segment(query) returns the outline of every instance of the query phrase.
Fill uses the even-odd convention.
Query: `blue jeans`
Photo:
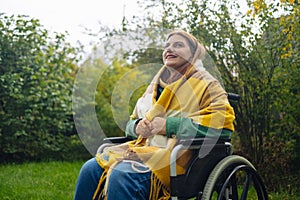
[[[108,186],[107,196],[107,200],[143,200],[149,199],[151,171],[145,172],[142,173],[132,169],[132,164],[127,162],[121,162],[114,168],[110,176]],[[92,158],[85,163],[82,167],[80,171],[76,186],[74,200],[91,200],[97,187],[101,176],[104,170],[100,167],[95,158]],[[143,171],[147,170],[139,165],[139,170]]]

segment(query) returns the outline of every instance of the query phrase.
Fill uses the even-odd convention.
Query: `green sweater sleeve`
[[[142,119],[136,119],[132,120],[129,120],[127,123],[125,131],[125,136],[129,138],[136,139],[138,136],[135,131],[135,130],[137,123]]]
[[[227,129],[215,129],[193,123],[192,119],[188,118],[168,117],[166,121],[166,127],[167,137],[171,137],[175,135],[178,138],[186,138],[203,137],[207,137],[205,136],[212,137],[219,137],[223,139],[227,139],[230,138],[232,131],[231,131]]]

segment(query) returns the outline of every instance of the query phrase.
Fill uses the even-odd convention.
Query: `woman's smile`
[[[172,53],[167,53],[166,56],[165,60],[166,58],[166,60],[170,59],[177,58],[177,55],[176,55]]]

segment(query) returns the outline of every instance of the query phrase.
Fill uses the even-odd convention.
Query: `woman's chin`
[[[176,69],[177,65],[174,63],[165,63],[165,66],[169,68],[173,68]]]

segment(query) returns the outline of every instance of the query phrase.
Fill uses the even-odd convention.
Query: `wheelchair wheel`
[[[243,200],[250,199],[267,200],[268,198],[266,190],[262,180],[256,171],[253,165],[246,159],[240,156],[232,155],[225,158],[218,163],[213,170],[209,176],[204,188],[201,199],[204,200]]]

